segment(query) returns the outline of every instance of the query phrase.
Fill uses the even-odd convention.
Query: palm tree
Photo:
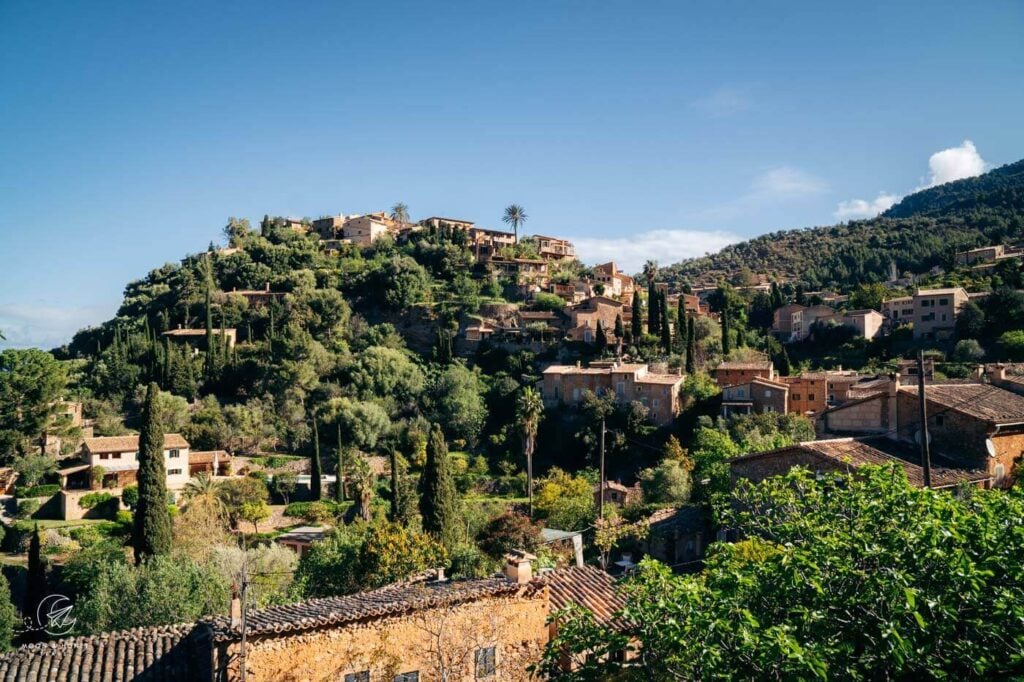
[[[201,471],[188,481],[182,490],[182,494],[185,499],[203,498],[218,499],[218,489],[219,485],[206,471]]]
[[[651,260],[647,260],[643,267],[643,275],[649,285],[655,278],[657,273],[658,267],[657,261]]]
[[[518,229],[521,224],[525,223],[528,217],[523,206],[516,204],[510,204],[505,210],[502,221],[513,226],[515,237],[515,241],[518,242]]]
[[[402,202],[398,202],[391,207],[391,218],[399,224],[399,227],[404,227],[409,221],[408,206]]]
[[[539,422],[543,415],[544,406],[541,397],[535,388],[527,386],[523,389],[518,398],[516,406],[516,420],[521,432],[523,450],[527,463],[529,512],[531,519],[533,514],[533,472],[532,459],[535,448]]]

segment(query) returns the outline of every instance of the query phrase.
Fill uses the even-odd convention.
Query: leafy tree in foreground
[[[140,563],[144,557],[169,553],[171,548],[172,528],[167,502],[166,476],[164,462],[164,444],[163,431],[156,405],[158,386],[152,382],[148,388],[142,414],[142,427],[139,440],[138,499],[134,516],[133,544],[136,563]]]
[[[971,679],[1015,678],[1024,673],[1024,567],[1018,559],[1024,551],[1024,534],[1007,532],[1006,520],[1024,516],[1023,491],[970,491],[966,496],[910,487],[900,467],[862,468],[856,476],[817,478],[802,468],[755,485],[740,484],[734,504],[721,506],[720,522],[748,539],[737,544],[715,544],[701,575],[675,576],[661,564],[648,560],[623,584],[625,629],[620,632],[597,626],[590,614],[576,609],[564,614],[556,639],[551,642],[540,669],[554,674],[556,659],[564,654],[583,665],[560,680],[774,679]],[[637,652],[636,667],[628,668],[602,655],[631,647]]]
[[[420,479],[420,510],[422,518],[423,529],[447,547],[452,547],[458,541],[458,517],[459,513],[457,492],[451,472],[448,451],[440,426],[436,423],[432,425],[427,446],[426,463]]]

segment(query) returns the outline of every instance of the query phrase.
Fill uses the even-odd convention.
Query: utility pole
[[[919,416],[921,426],[919,432],[923,473],[924,473],[924,487],[931,488],[931,474],[930,451],[925,388],[924,362],[923,351],[918,351],[917,363],[919,404]]]
[[[601,419],[600,442],[600,466],[599,495],[599,520],[603,520],[605,492],[605,435],[606,431],[605,424],[605,419],[603,415]]]

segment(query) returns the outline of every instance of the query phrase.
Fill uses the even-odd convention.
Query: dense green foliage
[[[431,429],[427,445],[425,466],[420,481],[420,511],[424,530],[433,536],[448,548],[454,547],[459,537],[458,517],[459,513],[457,493],[451,472],[448,450],[440,426],[435,423]]]
[[[1019,560],[1024,544],[1018,520],[1024,515],[1022,491],[972,491],[964,496],[910,487],[899,467],[865,469],[855,478],[843,476],[816,481],[813,473],[798,469],[785,476],[738,488],[735,504],[720,508],[720,522],[747,540],[715,546],[702,574],[678,577],[656,562],[647,562],[621,587],[626,598],[623,631],[613,632],[579,609],[565,614],[558,635],[549,648],[544,668],[566,680],[639,679],[991,679],[1024,675],[1024,568]],[[637,665],[623,668],[616,657],[600,657],[629,647],[637,650]],[[555,669],[556,659],[567,654],[584,665],[568,676]]]
[[[718,276],[743,285],[744,274],[759,273],[783,281],[803,281],[813,289],[831,286],[844,287],[887,280],[893,264],[898,272],[922,273],[937,265],[951,266],[956,251],[994,243],[1014,243],[1024,238],[1024,161],[1019,161],[978,177],[961,180],[910,195],[877,218],[824,227],[776,232],[730,246],[713,255],[693,259],[662,269],[659,276],[663,280],[678,282],[714,281]]]

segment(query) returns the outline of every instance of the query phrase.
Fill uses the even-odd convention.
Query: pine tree
[[[668,311],[667,294],[664,290],[659,295],[659,303],[660,311],[659,315],[661,328],[661,343],[666,353],[670,352],[672,343],[670,320]]]
[[[781,290],[777,282],[772,282],[770,294],[772,308],[777,309],[783,305],[783,298]]]
[[[687,328],[686,349],[686,365],[685,369],[688,374],[693,374],[695,370],[696,358],[696,337],[695,320],[692,316],[686,319]]]
[[[269,236],[271,229],[272,224],[269,215],[265,214],[260,224],[261,232],[261,236],[265,238]]]
[[[167,502],[166,473],[164,463],[164,439],[156,402],[159,389],[155,383],[151,383],[148,388],[142,413],[142,426],[139,439],[138,464],[138,498],[134,519],[133,545],[136,563],[140,563],[145,557],[170,553],[171,547],[171,522]]]
[[[36,523],[30,539],[26,588],[23,610],[23,614],[29,618],[35,618],[38,606],[47,594],[47,582],[45,570],[41,554],[41,541],[39,527]]]
[[[634,292],[632,303],[631,330],[631,335],[633,343],[637,343],[642,335],[642,308],[639,287]]]
[[[653,280],[649,282],[648,289],[647,305],[648,309],[647,333],[652,336],[658,336],[660,332],[660,324],[659,317],[660,307],[656,289]]]
[[[728,307],[723,307],[721,314],[721,344],[723,356],[728,356],[731,350],[730,329],[730,316]]]
[[[604,330],[601,320],[598,319],[595,336],[595,341],[598,348],[602,353],[607,346],[607,336]]]
[[[427,445],[425,466],[420,479],[420,507],[423,529],[432,535],[448,548],[453,547],[458,538],[458,501],[455,485],[451,474],[447,447],[441,427],[436,423],[432,425]]]
[[[320,442],[318,428],[318,422],[316,414],[314,412],[312,421],[313,441],[313,453],[311,461],[311,496],[314,501],[320,501],[322,498],[322,473],[320,453]]]
[[[795,294],[795,302],[800,305],[806,305],[805,289],[802,283],[796,285]]]

